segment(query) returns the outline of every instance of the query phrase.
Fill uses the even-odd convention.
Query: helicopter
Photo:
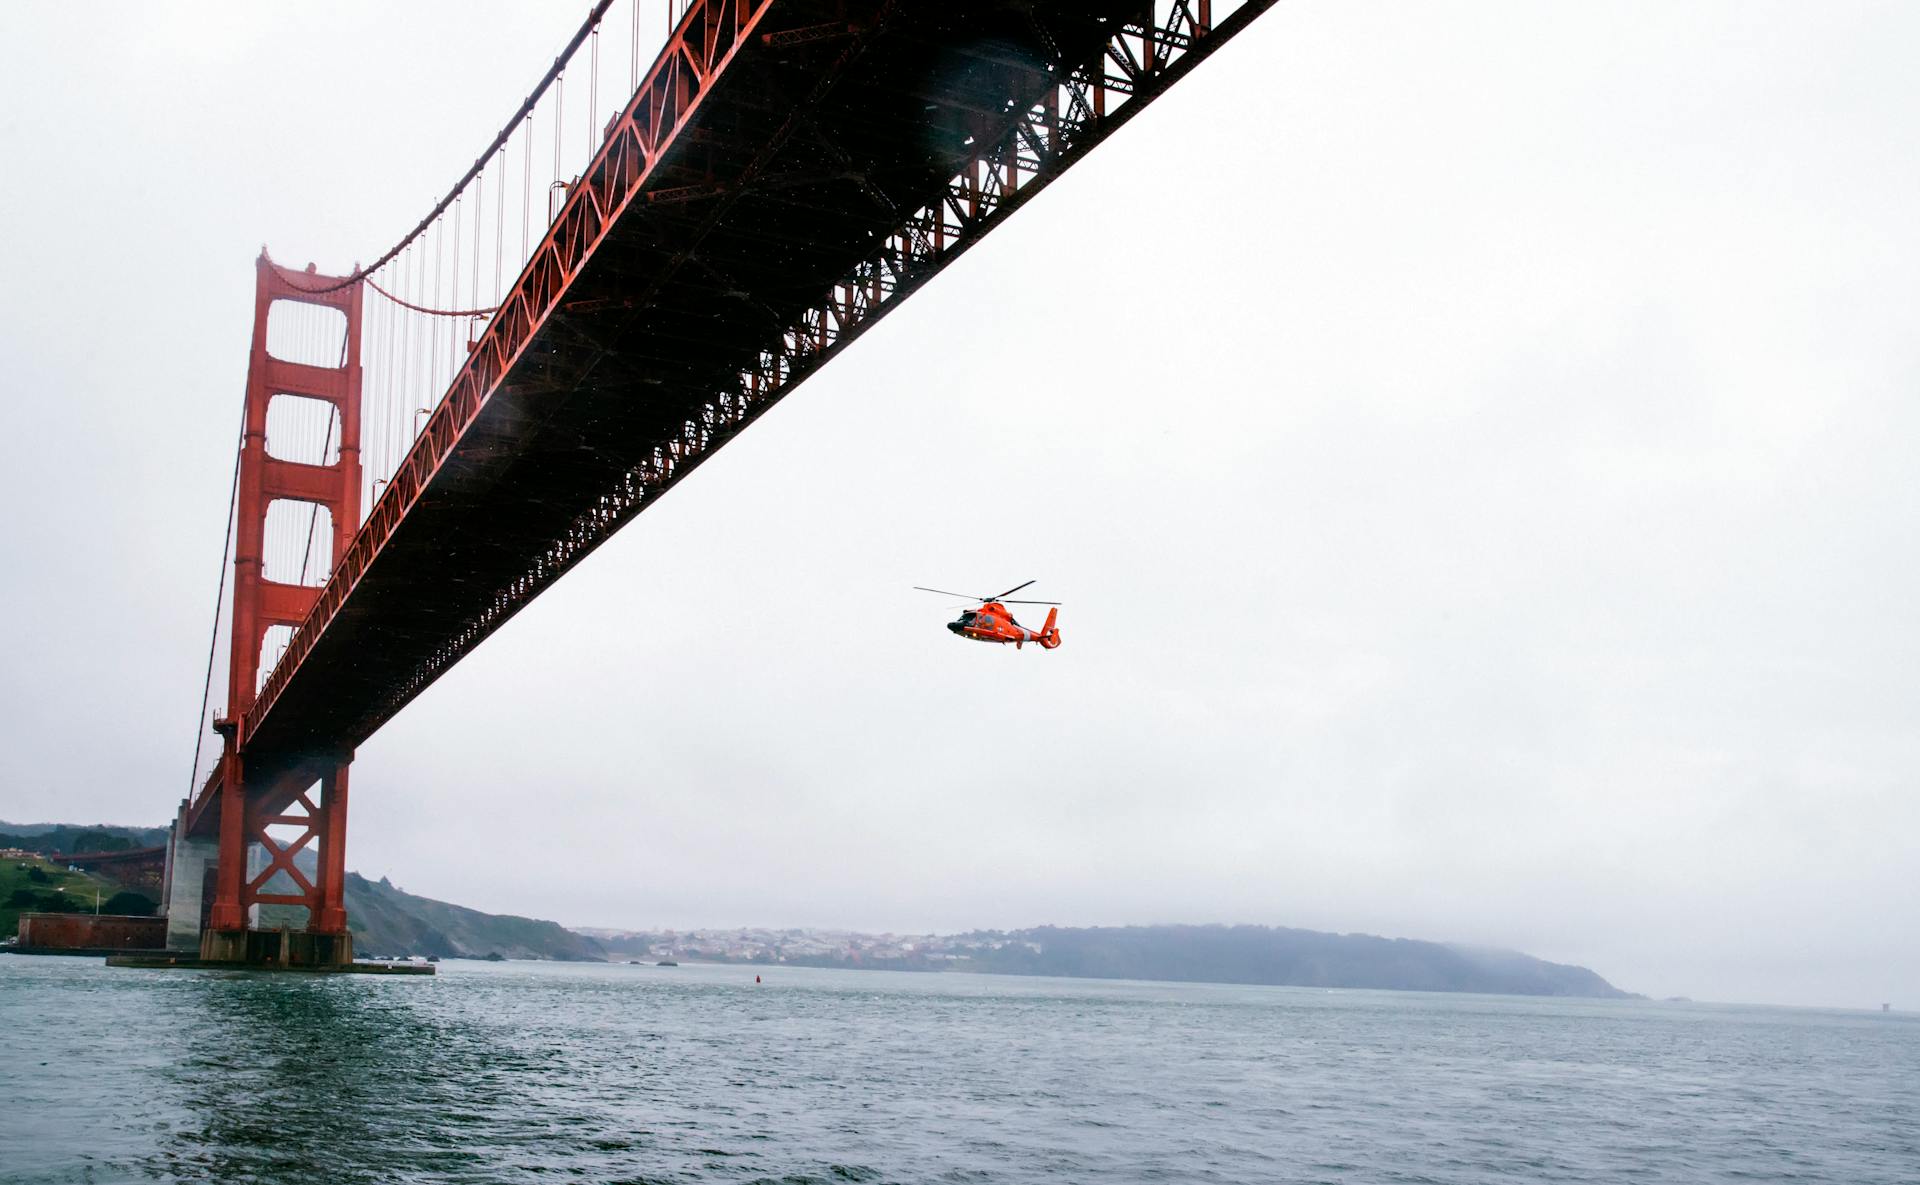
[[[964,611],[955,621],[948,623],[947,628],[958,636],[984,642],[1015,645],[1017,649],[1030,641],[1049,649],[1057,648],[1062,642],[1056,623],[1058,602],[1005,599],[1012,593],[1022,590],[1036,581],[1030,581],[995,596],[979,597],[913,585],[916,590],[961,597],[977,603],[977,607]],[[1009,604],[1040,604],[1052,606],[1042,627],[1037,631],[1028,630],[1016,622],[1005,606]]]

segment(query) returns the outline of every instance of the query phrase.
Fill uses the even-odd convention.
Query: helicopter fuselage
[[[1029,630],[1019,624],[1001,603],[989,601],[972,610],[964,612],[953,622],[948,623],[947,628],[956,635],[973,640],[998,644],[1010,643],[1020,648],[1029,641],[1050,649],[1060,646],[1060,637],[1056,624],[1057,610],[1050,610],[1044,627],[1038,631]]]

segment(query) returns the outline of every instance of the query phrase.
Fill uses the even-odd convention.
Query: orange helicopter
[[[1019,591],[1035,582],[1031,580],[996,596],[977,597],[914,585],[915,590],[960,597],[978,603],[977,607],[963,612],[955,621],[948,623],[947,628],[958,636],[984,642],[1004,644],[1011,643],[1021,649],[1026,642],[1034,642],[1048,649],[1057,648],[1062,642],[1056,623],[1058,602],[1005,599],[1013,592]],[[1006,608],[1008,604],[1052,605],[1042,627],[1036,632],[1020,626]]]

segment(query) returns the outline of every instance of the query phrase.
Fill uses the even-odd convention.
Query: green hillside
[[[357,953],[362,957],[419,956],[600,961],[609,957],[595,940],[572,933],[554,922],[507,915],[494,915],[403,892],[384,879],[374,882],[349,871],[344,896]],[[0,861],[0,937],[16,933],[20,912],[93,912],[97,896],[102,913],[151,914],[156,904],[100,875],[68,871],[32,857]],[[55,823],[15,824],[0,821],[0,847],[69,852],[123,850],[167,843],[168,829]],[[260,921],[266,928],[301,917],[305,911],[293,907],[263,906]],[[311,878],[317,865],[310,849],[295,859]]]
[[[21,912],[77,913],[100,913],[151,915],[155,904],[140,894],[123,892],[113,881],[90,873],[71,871],[38,858],[14,858],[0,860],[0,937],[16,935]]]
[[[505,915],[494,915],[407,893],[392,886],[388,880],[372,881],[349,871],[345,886],[345,903],[358,957],[421,956],[485,958],[494,955],[510,959],[542,959],[603,962],[608,954],[595,940],[570,932],[555,922]]]

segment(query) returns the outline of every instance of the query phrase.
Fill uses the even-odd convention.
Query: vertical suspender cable
[[[492,304],[496,306],[503,300],[502,279],[502,268],[504,248],[504,226],[505,192],[507,160],[506,149],[503,145],[498,158],[496,177],[496,233],[494,246],[495,262]]]
[[[420,403],[426,406],[437,386],[436,380],[440,354],[439,345],[441,326],[437,320],[432,326],[426,380],[421,395]],[[441,285],[443,273],[444,218],[435,226],[434,269],[434,307],[446,307],[441,304]],[[410,438],[417,436],[417,431],[409,429]]]
[[[469,283],[471,297],[468,307],[477,307],[479,303],[478,297],[480,274],[480,252],[482,240],[482,227],[484,212],[484,188],[485,174],[483,173],[474,186],[475,206],[472,241],[473,253],[470,284]]]
[[[461,232],[464,198],[464,193],[455,201],[453,230],[452,269],[449,297],[449,302],[457,302],[460,281],[463,243]],[[458,326],[448,317],[448,370],[443,383],[436,385],[441,388],[451,381],[453,374],[458,368]]]
[[[385,389],[386,398],[382,408],[381,419],[376,423],[385,451],[379,472],[370,478],[370,482],[390,482],[397,468],[397,456],[392,447],[392,408],[399,395],[404,354],[401,344],[401,328],[403,323],[399,317],[397,308],[389,300],[386,304],[387,316],[387,355]],[[396,271],[403,290],[406,278],[406,261],[404,257]],[[366,505],[367,514],[371,514],[374,501],[370,496]]]
[[[414,318],[396,311],[400,324],[399,363],[394,400],[387,408],[387,421],[382,427],[390,443],[393,468],[388,474],[389,482],[398,477],[398,471],[404,457],[404,449],[398,427],[398,408],[408,405],[413,371],[412,332]],[[416,246],[409,246],[408,251],[411,257],[405,261],[402,269],[403,291],[409,300],[415,299],[416,286],[413,277],[417,262]]]
[[[314,502],[310,517],[309,527],[300,562],[298,584],[306,585],[310,559],[312,555],[314,541],[317,530],[317,516],[322,506]],[[322,441],[320,454],[324,463],[327,452],[331,449],[335,421],[338,416],[338,408],[329,401],[329,412],[325,434]],[[335,532],[340,529],[338,524],[334,524]]]
[[[361,442],[363,494],[360,505],[360,518],[354,525],[355,532],[370,513],[373,504],[374,484],[383,474],[385,463],[384,442],[379,431],[379,425],[384,422],[385,406],[391,391],[390,365],[392,342],[392,331],[390,302],[382,301],[376,307],[374,326],[377,338],[374,366],[376,399],[369,403],[363,400],[361,420]],[[397,283],[389,272],[388,283]]]
[[[310,449],[300,455],[318,455],[317,464],[324,465],[329,464],[328,457],[332,449],[334,425],[339,413],[338,407],[328,400],[328,417],[324,431],[321,435],[317,454]],[[321,505],[313,502],[305,545],[301,552],[298,583],[305,586],[315,536],[317,532],[317,518]],[[347,337],[343,330],[336,368],[345,367],[349,353]],[[306,431],[306,444],[312,446],[311,424]],[[337,532],[341,527],[336,523],[333,528]]]
[[[417,378],[411,380],[406,403],[400,410],[399,434],[403,458],[410,449],[413,436],[413,428],[417,423],[412,410],[425,400],[424,392],[430,381],[434,341],[432,334],[437,331],[437,325],[410,316],[409,322],[417,327],[418,339],[416,346],[415,362]],[[420,264],[417,277],[417,300],[424,302],[427,290],[428,264],[428,252],[424,241],[420,246]]]
[[[561,168],[563,133],[564,84],[565,74],[563,70],[556,78],[554,85],[555,106],[553,184],[557,187],[561,182],[562,175]],[[550,224],[554,213],[549,203],[548,218]]]
[[[221,611],[223,606],[228,563],[231,556],[234,522],[237,505],[237,491],[244,441],[245,426],[243,413],[242,434],[236,442],[234,467],[230,486],[229,513],[223,543],[223,548],[205,678],[203,684],[203,696],[196,728],[196,742],[187,797],[190,802],[197,789],[199,763],[208,722],[207,711],[210,700],[211,678],[216,653]]]
[[[370,322],[373,365],[372,398],[363,400],[361,420],[362,494],[360,501],[362,521],[372,505],[371,484],[380,473],[384,458],[377,438],[369,450],[367,427],[368,421],[379,424],[387,387],[387,352],[390,340],[384,326],[391,302],[382,301],[377,307]],[[360,520],[351,525],[357,532]]]
[[[523,168],[523,206],[521,256],[521,264],[523,269],[530,256],[529,235],[531,200],[531,162],[533,150],[533,117],[530,111],[526,116],[524,129]]]
[[[585,159],[590,161],[597,150],[600,134],[597,120],[598,72],[601,26],[595,24],[590,39],[589,64],[587,149]]]

